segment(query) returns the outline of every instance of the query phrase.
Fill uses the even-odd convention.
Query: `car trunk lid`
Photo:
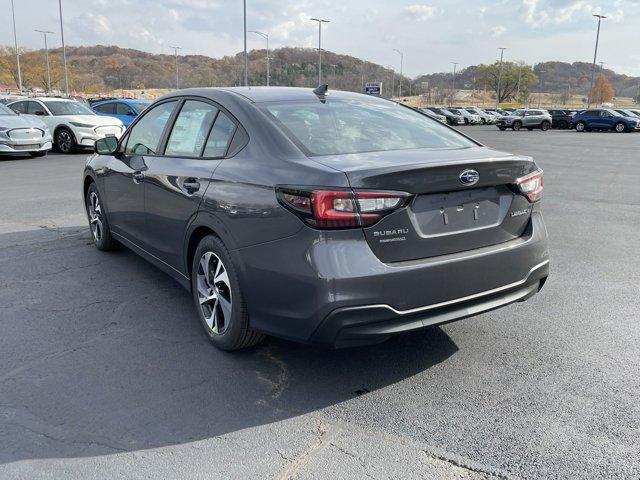
[[[528,225],[532,206],[525,197],[517,193],[515,181],[537,169],[531,158],[506,154],[482,147],[460,149],[414,150],[380,152],[314,157],[316,161],[344,172],[352,188],[358,190],[402,191],[413,195],[406,206],[384,217],[374,225],[363,229],[367,242],[377,256],[384,262],[395,262],[413,260],[474,249],[509,241],[522,235]],[[468,173],[461,181],[462,172]]]

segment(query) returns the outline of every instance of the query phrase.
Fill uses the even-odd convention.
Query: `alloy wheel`
[[[103,234],[103,229],[102,212],[99,198],[96,192],[92,191],[89,196],[89,209],[90,225],[91,231],[95,241],[98,243],[102,240]]]
[[[207,325],[212,332],[216,334],[221,334],[225,332],[229,326],[231,320],[232,308],[232,298],[230,281],[227,270],[221,259],[214,252],[205,252],[201,257],[198,265],[197,278],[196,280],[199,305],[204,318]]]
[[[621,133],[625,131],[625,126],[621,123],[617,124],[616,124],[615,128],[616,132]]]
[[[58,147],[61,152],[66,153],[70,152],[73,144],[73,141],[69,132],[65,130],[61,130],[57,136],[57,141]]]

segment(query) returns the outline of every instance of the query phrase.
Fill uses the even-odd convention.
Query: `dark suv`
[[[317,90],[279,87],[192,89],[172,92],[145,109],[119,141],[112,136],[96,142],[97,153],[87,160],[82,185],[93,241],[103,251],[122,243],[173,277],[191,292],[198,316],[210,340],[220,348],[232,350],[252,345],[268,334],[304,342],[336,346],[352,346],[381,341],[391,335],[463,318],[530,298],[542,287],[549,273],[547,235],[540,207],[543,185],[543,172],[530,157],[508,154],[487,148],[432,118],[392,101],[346,92],[326,92],[326,86]]]
[[[622,115],[615,111],[610,109],[591,109],[579,112],[573,117],[573,127],[579,132],[597,130],[612,130],[621,133],[634,131],[640,129],[640,120]]]
[[[573,118],[577,111],[573,111],[565,109],[549,109],[548,111],[551,116],[552,120],[552,128],[563,129],[567,129],[571,127],[573,120]]]

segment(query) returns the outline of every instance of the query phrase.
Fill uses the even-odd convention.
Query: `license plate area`
[[[422,237],[431,237],[454,234],[495,227],[501,224],[505,217],[513,199],[513,193],[505,186],[499,186],[465,190],[456,192],[421,195],[417,196],[411,206],[412,218],[414,225]]]

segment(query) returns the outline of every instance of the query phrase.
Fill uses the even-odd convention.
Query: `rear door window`
[[[17,102],[11,105],[10,108],[16,112],[23,114],[27,114],[27,102],[25,101],[20,101],[22,102]]]
[[[29,101],[28,104],[27,108],[27,112],[28,114],[37,115],[47,115],[47,113],[45,109],[39,102],[33,101]]]
[[[115,113],[119,115],[131,115],[134,113],[131,107],[123,103],[119,103],[115,104]]]
[[[165,155],[178,156],[197,157],[201,155],[209,133],[218,113],[218,109],[210,104],[201,101],[187,100],[184,104],[173,126],[165,151]]]
[[[95,107],[94,108],[95,111],[102,113],[109,114],[113,114],[115,113],[114,104],[112,103],[106,103],[108,104],[99,105]]]
[[[227,151],[227,148],[232,138],[236,128],[235,124],[222,110],[217,117],[215,123],[207,140],[206,146],[204,151],[203,156],[208,157],[221,157],[225,155]]]

